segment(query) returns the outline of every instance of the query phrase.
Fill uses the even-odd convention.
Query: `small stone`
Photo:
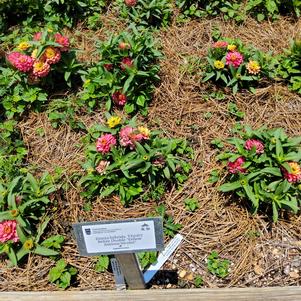
[[[289,275],[290,271],[290,267],[289,265],[285,266],[284,270],[283,271],[283,272],[285,275]]]
[[[260,266],[259,265],[255,265],[254,268],[254,270],[255,274],[260,275],[262,275],[264,273],[264,269]]]
[[[173,287],[172,286],[170,283],[165,287],[169,288]]]
[[[289,276],[294,279],[298,279],[299,277],[299,273],[298,273],[294,271],[292,272],[291,273],[290,271]]]
[[[187,272],[186,270],[182,270],[183,271],[180,271],[179,276],[181,279],[182,277],[182,279],[186,276]]]

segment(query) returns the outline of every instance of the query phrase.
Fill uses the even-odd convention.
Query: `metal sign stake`
[[[140,266],[137,257],[135,253],[130,253],[126,254],[116,254],[115,256],[118,261],[125,278],[128,285],[130,289],[134,289],[136,290],[145,288],[145,283],[143,274],[140,268]]]

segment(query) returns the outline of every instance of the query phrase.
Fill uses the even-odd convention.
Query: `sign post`
[[[160,251],[164,249],[163,228],[163,221],[161,217],[145,218],[94,222],[78,223],[73,225],[74,232],[76,237],[80,255],[87,256],[110,255],[115,255],[128,285],[132,289],[141,289],[145,288],[145,280],[135,253],[139,252],[154,251]]]

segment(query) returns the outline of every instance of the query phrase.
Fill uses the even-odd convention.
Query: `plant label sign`
[[[84,256],[91,256],[115,254],[122,254],[161,250],[164,248],[163,232],[163,222],[161,217],[157,217],[153,218],[146,218],[92,222],[78,223],[73,225],[74,230],[80,254]]]

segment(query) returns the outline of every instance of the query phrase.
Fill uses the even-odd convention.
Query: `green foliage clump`
[[[228,276],[229,272],[229,267],[230,261],[225,259],[220,259],[218,254],[216,251],[212,251],[210,255],[207,258],[207,267],[209,272],[216,276],[220,278],[224,278]]]
[[[170,0],[125,0],[117,0],[117,5],[116,9],[120,17],[126,20],[130,23],[132,22],[141,27],[147,27],[151,26],[154,27],[167,26],[171,20],[172,12],[172,1]],[[127,2],[132,2],[132,5],[127,5]]]
[[[252,130],[249,126],[245,126],[245,131],[241,131],[239,138],[231,138],[227,141],[232,145],[232,149],[220,154],[217,158],[226,162],[227,166],[227,175],[226,182],[218,188],[223,192],[235,191],[238,196],[248,201],[254,213],[260,209],[272,211],[273,221],[278,221],[279,212],[283,210],[289,210],[295,213],[299,210],[301,193],[300,187],[301,179],[301,144],[301,137],[288,137],[282,128],[272,129],[261,128],[257,130]]]
[[[124,32],[119,35],[113,35],[106,41],[99,44],[98,51],[101,59],[84,73],[83,71],[84,88],[80,95],[81,99],[92,109],[97,108],[101,102],[106,104],[106,108],[109,112],[115,107],[124,108],[125,112],[129,114],[139,111],[146,113],[147,106],[151,99],[155,85],[159,80],[158,74],[159,70],[158,60],[162,54],[156,49],[154,40],[149,32],[139,32],[135,27],[131,27],[131,32]]]
[[[71,284],[71,282],[76,279],[75,278],[78,272],[76,268],[67,263],[64,259],[61,259],[57,261],[55,266],[49,270],[48,278],[50,282],[55,284],[59,288],[64,289],[68,288]]]
[[[191,167],[188,162],[192,155],[192,149],[188,146],[186,141],[179,139],[161,138],[158,132],[152,132],[144,127],[137,127],[135,120],[121,122],[120,117],[114,116],[109,118],[107,124],[112,126],[110,121],[115,118],[120,122],[111,127],[103,125],[96,125],[89,129],[89,133],[83,142],[87,145],[86,150],[86,155],[87,161],[82,165],[87,173],[80,181],[80,185],[84,188],[83,196],[90,199],[99,196],[106,197],[118,194],[122,205],[129,205],[135,198],[139,198],[153,190],[162,184],[168,188],[171,184],[176,184],[181,185],[188,177]],[[96,150],[105,142],[107,137],[115,141],[107,151]]]
[[[278,74],[283,78],[289,83],[289,88],[294,91],[295,91],[300,94],[301,94],[301,40],[299,39],[295,39],[297,40],[292,41],[290,48],[290,49],[286,50],[285,54],[281,56],[280,63],[278,69]]]

